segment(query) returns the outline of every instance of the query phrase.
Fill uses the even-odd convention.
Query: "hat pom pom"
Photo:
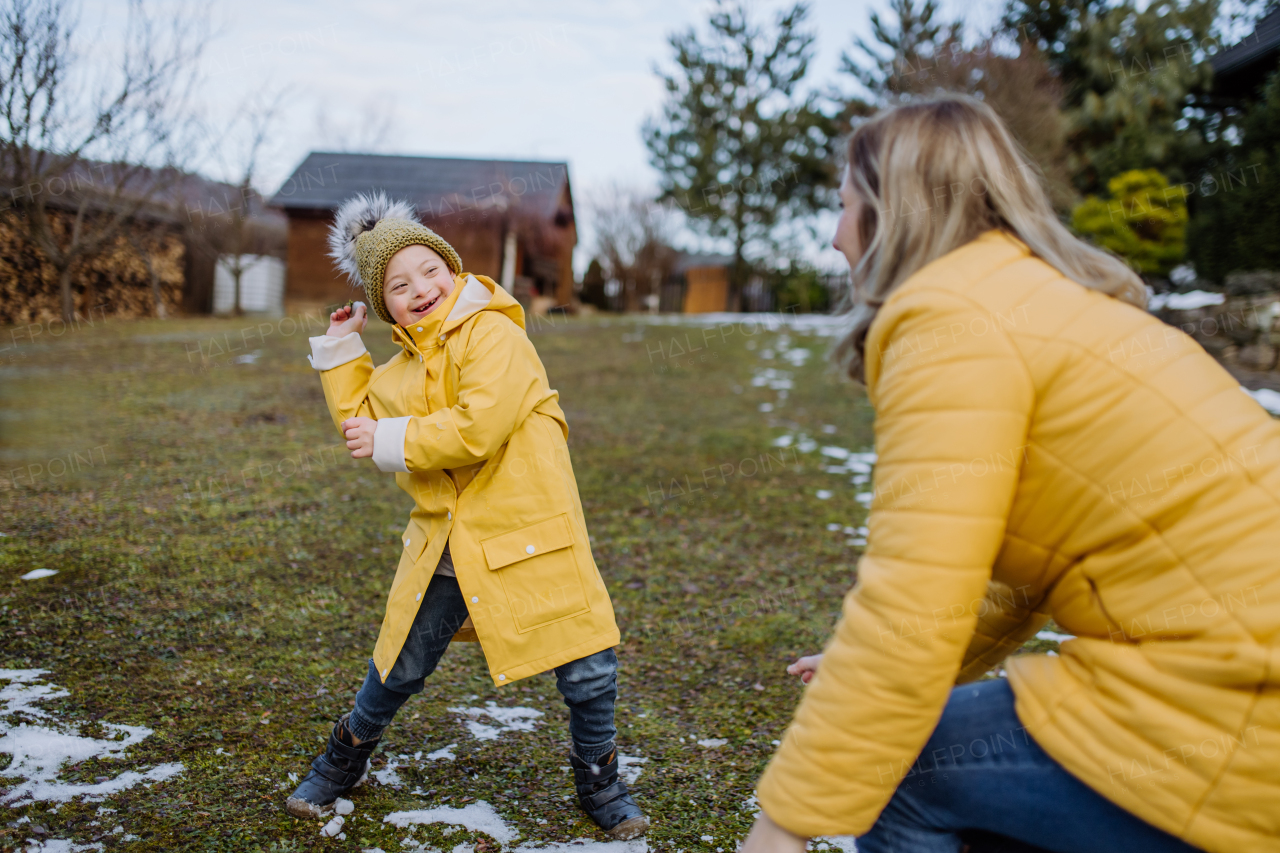
[[[390,200],[382,191],[367,195],[359,194],[345,201],[337,211],[328,236],[329,255],[340,270],[346,274],[355,285],[361,285],[356,252],[357,239],[363,233],[373,229],[383,218],[400,219],[420,224],[412,206],[407,202]]]

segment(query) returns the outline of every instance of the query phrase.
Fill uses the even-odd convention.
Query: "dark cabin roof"
[[[382,190],[393,199],[411,201],[423,218],[454,214],[462,210],[519,207],[522,212],[556,220],[562,226],[573,220],[571,196],[568,209],[560,210],[560,200],[568,185],[568,166],[562,162],[495,160],[322,152],[311,152],[268,202],[287,211],[330,211],[355,194]]]
[[[694,254],[681,252],[678,256],[673,272],[679,274],[695,268],[718,267],[727,267],[732,265],[734,259],[732,255],[718,254]]]
[[[1211,59],[1214,75],[1214,88],[1221,94],[1238,97],[1249,97],[1255,95],[1255,91],[1280,64],[1280,8],[1256,21],[1254,32],[1238,43],[1222,50]]]
[[[124,163],[113,163],[87,159],[63,160],[65,165],[60,164],[58,155],[32,151],[32,169],[39,169],[47,192],[46,205],[54,209],[76,211],[83,196],[87,196],[90,210],[134,208],[131,218],[142,221],[186,224],[201,216],[214,218],[244,204],[250,220],[284,226],[285,218],[279,211],[267,208],[263,199],[255,192],[244,198],[239,187],[191,173]],[[24,190],[9,186],[10,182],[0,178],[0,211],[14,206]]]

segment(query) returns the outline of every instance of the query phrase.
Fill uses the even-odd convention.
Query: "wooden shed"
[[[671,274],[663,286],[659,310],[664,312],[687,313],[710,313],[731,310],[729,303],[729,269],[733,260],[732,256],[715,254],[699,254],[679,253]]]
[[[467,271],[491,276],[527,305],[536,296],[551,297],[557,305],[568,305],[573,297],[572,254],[577,238],[567,164],[560,162],[489,160],[388,155],[312,152],[269,201],[288,216],[288,245],[285,296],[290,303],[329,304],[351,299],[352,287],[328,257],[327,236],[334,212],[341,203],[356,194],[384,190],[391,198],[413,203],[421,220],[455,247]]]

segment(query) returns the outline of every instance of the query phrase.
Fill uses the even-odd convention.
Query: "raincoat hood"
[[[437,308],[421,321],[407,327],[397,324],[393,326],[393,338],[406,353],[414,356],[440,345],[442,335],[446,337],[478,312],[493,311],[505,316],[522,329],[526,328],[523,308],[508,292],[487,276],[463,273],[455,276],[453,289]]]

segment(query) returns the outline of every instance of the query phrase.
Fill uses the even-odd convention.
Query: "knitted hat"
[[[396,322],[386,308],[383,292],[383,284],[386,267],[392,255],[408,245],[423,245],[439,253],[455,276],[462,272],[462,262],[453,247],[433,231],[419,222],[412,207],[407,202],[391,202],[382,191],[368,196],[361,194],[349,199],[339,207],[328,236],[329,254],[341,271],[345,272],[355,286],[362,286],[368,303],[382,320],[394,326]]]

